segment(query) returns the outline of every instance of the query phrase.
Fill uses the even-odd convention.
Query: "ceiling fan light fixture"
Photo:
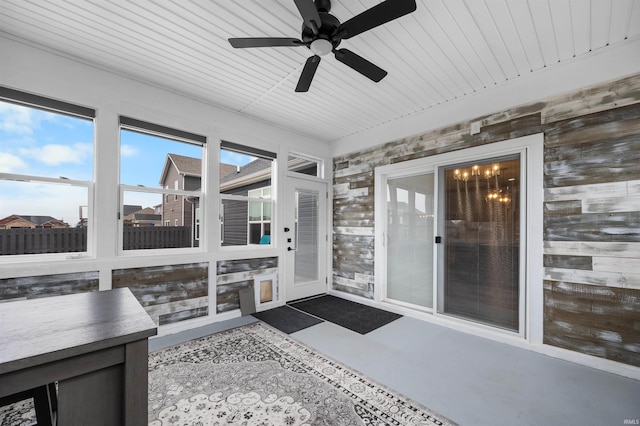
[[[319,56],[323,56],[329,54],[333,49],[333,44],[329,40],[323,39],[315,39],[310,45],[310,50],[315,54]]]

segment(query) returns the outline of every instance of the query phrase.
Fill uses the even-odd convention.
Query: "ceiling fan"
[[[272,37],[229,38],[230,44],[235,48],[274,47],[293,47],[306,46],[315,54],[307,59],[295,90],[297,92],[307,92],[323,55],[333,52],[337,60],[372,80],[378,82],[386,76],[387,72],[360,56],[345,48],[337,49],[342,40],[347,39],[398,18],[416,10],[415,0],[386,0],[342,23],[334,16],[330,14],[331,4],[329,0],[294,0],[298,10],[303,19],[301,39],[292,38]]]

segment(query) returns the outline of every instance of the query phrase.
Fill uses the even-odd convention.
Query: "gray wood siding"
[[[542,132],[545,136],[544,167],[544,210],[540,213],[544,221],[544,261],[545,275],[544,340],[547,344],[640,366],[640,210],[640,74],[503,111],[334,158],[333,171],[334,194],[333,205],[333,289],[373,299],[374,267],[374,171],[377,167]],[[602,316],[598,311],[602,293],[609,295],[607,316]],[[481,121],[481,133],[470,136],[470,123]],[[563,309],[554,301],[563,299]]]
[[[248,238],[248,203],[243,201],[233,200],[223,200],[224,212],[223,241],[222,246],[247,245]]]
[[[208,315],[208,270],[210,265],[206,262],[198,263],[122,269],[112,270],[112,282],[113,288],[129,287],[144,308],[157,325],[163,325],[187,319]]]
[[[254,277],[258,275],[278,273],[278,257],[270,257],[268,258],[260,258],[222,261],[218,261],[216,271],[217,278],[216,295],[217,312],[222,313],[240,308],[239,299],[239,290],[246,288],[252,288]]]
[[[99,285],[99,272],[95,271],[88,272],[70,273],[39,276],[34,276],[0,279],[0,300],[4,301],[13,300],[30,299],[94,291],[98,291]]]

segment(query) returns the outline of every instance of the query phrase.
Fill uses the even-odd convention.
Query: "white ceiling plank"
[[[487,55],[491,55],[499,69],[502,80],[498,77],[494,77],[495,81],[500,81],[510,79],[516,77],[518,73],[513,60],[490,12],[485,1],[471,0],[463,0],[468,12],[469,17],[473,20],[473,24],[477,26],[479,35],[470,38],[473,40],[477,37],[481,37],[484,44],[483,51],[488,50]]]
[[[569,59],[574,56],[574,47],[570,5],[568,1],[547,0],[547,4],[549,8],[550,18],[552,22],[555,39],[557,46],[558,55],[560,61]]]
[[[629,31],[633,9],[634,0],[617,0],[611,3],[611,19],[609,27],[609,33],[608,38],[612,43],[626,38]]]
[[[538,41],[540,51],[544,61],[545,66],[551,65],[560,61],[559,49],[555,30],[550,9],[547,1],[529,1],[527,2],[536,33],[536,37]]]
[[[611,23],[612,0],[591,0],[591,34],[592,32],[590,50],[594,50],[608,45],[610,42],[609,38],[611,29]]]
[[[519,40],[522,45],[532,70],[542,69],[546,65],[541,50],[541,46],[529,7],[529,2],[514,2],[506,1],[507,7],[516,28]]]
[[[474,63],[474,67],[479,70],[484,87],[489,87],[507,79],[506,74],[497,60],[496,56],[491,46],[487,43],[486,38],[477,24],[477,20],[472,16],[468,7],[464,0],[449,0],[443,3],[455,25],[458,29],[464,40],[461,44],[461,49],[468,58]]]
[[[486,1],[486,5],[495,25],[498,30],[517,71],[518,76],[531,72],[533,68],[531,63],[526,53],[516,26],[506,2],[503,0],[501,1]]]
[[[589,1],[579,0],[570,0],[570,7],[572,22],[572,26],[574,46],[574,56],[576,56],[589,52],[591,48],[591,28],[591,9]]]
[[[640,35],[640,1],[634,0],[633,3],[633,7],[629,19],[629,28],[628,33],[625,38],[630,38],[635,37]]]

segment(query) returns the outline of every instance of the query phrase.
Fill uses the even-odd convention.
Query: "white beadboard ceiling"
[[[376,84],[339,62],[331,54],[323,58],[308,93],[294,93],[304,62],[312,53],[305,47],[286,47],[233,49],[226,40],[230,37],[270,36],[299,38],[302,20],[293,0],[47,0],[0,0],[0,32],[39,44],[87,62],[296,132],[328,142],[380,126],[492,87],[513,79],[640,36],[640,0],[417,0],[417,10],[413,13],[342,42],[340,46],[350,49],[387,71],[389,76]],[[342,22],[377,4],[378,0],[333,0],[331,13]]]

